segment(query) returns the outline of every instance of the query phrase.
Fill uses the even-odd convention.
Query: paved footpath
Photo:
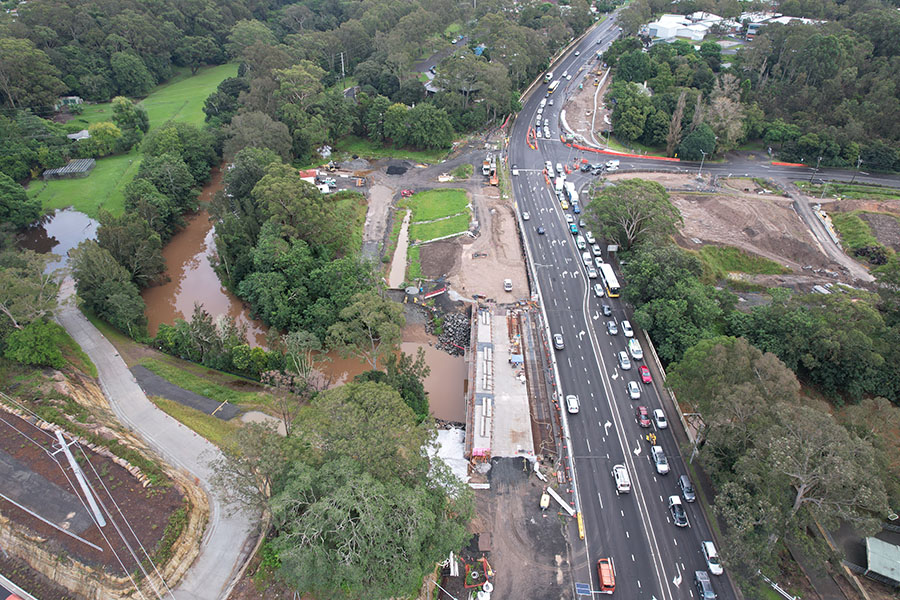
[[[234,576],[243,564],[252,549],[256,518],[244,513],[229,515],[224,510],[225,500],[208,485],[212,472],[207,464],[220,454],[216,447],[157,408],[150,402],[113,346],[84,316],[74,304],[74,282],[68,277],[61,287],[57,319],[87,354],[97,367],[100,385],[118,419],[127,427],[141,436],[149,446],[171,465],[185,470],[197,479],[209,498],[210,516],[204,535],[199,556],[172,594],[178,600],[217,600],[226,598]]]

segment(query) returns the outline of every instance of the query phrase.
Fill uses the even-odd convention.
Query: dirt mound
[[[462,246],[458,237],[450,240],[445,240],[424,245],[420,248],[420,261],[423,275],[427,278],[432,279],[437,279],[450,273],[456,269]]]
[[[389,175],[401,175],[405,174],[412,164],[407,161],[401,161],[393,160],[389,162],[385,172]]]
[[[815,242],[800,219],[792,209],[790,200],[769,196],[747,195],[683,194],[675,192],[671,196],[671,200],[681,212],[685,224],[681,234],[688,240],[695,238],[705,242],[734,246],[765,257],[796,270],[808,265],[818,268],[836,268]],[[692,244],[688,246],[696,250],[696,245]]]
[[[880,213],[863,213],[858,216],[869,225],[873,234],[880,243],[897,251],[900,250],[900,223],[895,215]]]

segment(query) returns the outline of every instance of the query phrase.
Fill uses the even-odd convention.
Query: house
[[[676,38],[682,38],[700,42],[708,33],[712,26],[724,20],[720,17],[707,13],[699,12],[689,16],[673,14],[664,14],[656,21],[648,24],[646,29],[650,38],[664,40],[672,40]],[[695,15],[698,20],[694,20]]]
[[[301,179],[310,183],[317,186],[317,176],[318,174],[316,169],[309,169],[307,170],[300,170],[299,173]]]

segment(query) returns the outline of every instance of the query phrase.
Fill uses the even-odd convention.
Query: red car
[[[639,406],[636,410],[636,416],[639,426],[645,428],[649,428],[651,424],[649,416],[648,409],[644,406]]]
[[[402,198],[406,198],[412,196],[414,193],[414,191],[409,189],[405,189],[401,191],[401,196]]]
[[[648,384],[652,383],[652,379],[651,375],[647,366],[641,366],[639,370],[640,376],[644,384]]]

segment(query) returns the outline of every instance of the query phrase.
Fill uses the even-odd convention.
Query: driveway
[[[149,446],[171,465],[183,469],[195,477],[209,498],[210,514],[199,554],[189,570],[172,593],[177,600],[217,600],[227,598],[234,577],[248,557],[254,543],[257,516],[244,513],[226,514],[226,505],[222,496],[210,487],[209,482],[212,473],[208,463],[220,455],[215,446],[155,407],[148,399],[110,342],[87,320],[74,304],[74,281],[68,277],[61,286],[57,319],[96,365],[100,384],[117,418],[127,427],[141,436]]]

